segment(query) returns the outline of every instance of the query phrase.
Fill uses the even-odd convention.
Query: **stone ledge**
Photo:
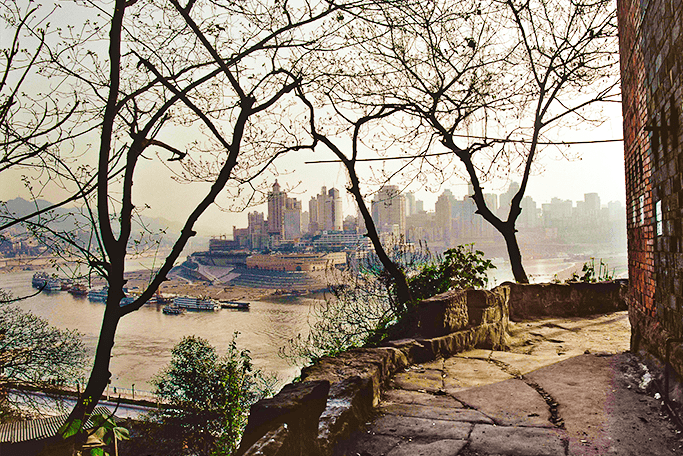
[[[505,284],[493,290],[455,290],[423,301],[419,306],[415,337],[387,342],[383,347],[353,349],[333,357],[325,357],[313,365],[302,369],[302,383],[284,386],[283,391],[269,400],[273,409],[292,407],[302,414],[307,414],[316,421],[292,427],[297,420],[284,420],[276,414],[258,413],[258,402],[252,409],[240,454],[250,450],[249,446],[278,449],[273,453],[262,453],[271,456],[280,456],[296,454],[331,455],[338,441],[347,436],[356,426],[369,418],[378,404],[383,390],[394,374],[412,364],[420,364],[473,348],[500,349],[507,345],[508,316],[529,318],[553,314],[557,316],[578,316],[626,309],[624,282],[615,282],[608,284],[557,284],[529,285]],[[311,384],[330,385],[326,396],[287,402],[292,390],[310,388]],[[303,444],[311,439],[316,441],[309,443],[306,453],[301,453]],[[514,311],[508,307],[508,300],[516,302]],[[283,423],[287,423],[287,433],[281,429]],[[281,442],[273,437],[284,435]],[[314,427],[317,436],[309,435]]]
[[[519,284],[507,282],[493,290],[506,289],[509,297],[508,305],[510,319],[516,321],[541,317],[578,317],[627,310],[626,296],[628,291],[628,280],[615,280],[610,282],[594,283],[571,283]]]

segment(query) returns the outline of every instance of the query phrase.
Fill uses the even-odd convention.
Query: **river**
[[[300,332],[307,333],[309,312],[316,300],[304,297],[252,302],[249,311],[225,309],[214,312],[190,312],[176,316],[163,314],[158,306],[146,306],[122,318],[118,329],[111,362],[112,386],[128,391],[134,387],[138,392],[150,391],[150,379],[169,363],[171,356],[170,350],[183,336],[197,335],[206,339],[222,353],[226,350],[235,331],[239,331],[238,347],[249,350],[255,366],[267,373],[274,373],[285,383],[298,374],[298,369],[279,357],[277,351]],[[20,307],[46,319],[57,328],[76,330],[81,333],[89,353],[93,355],[103,315],[104,304],[89,301],[86,297],[75,297],[66,292],[40,294],[19,302]],[[8,290],[16,297],[36,293],[31,286],[32,271],[0,274],[0,288]]]
[[[249,311],[223,309],[216,312],[189,312],[178,316],[164,315],[159,307],[145,307],[123,318],[118,329],[111,363],[112,385],[125,391],[134,388],[139,392],[150,391],[150,379],[169,363],[171,349],[184,335],[197,335],[205,338],[223,354],[235,331],[239,331],[238,346],[249,350],[255,366],[267,373],[275,373],[282,382],[288,382],[298,374],[298,369],[278,356],[279,349],[290,339],[308,331],[308,322],[315,299],[300,297],[253,301]],[[65,292],[44,293],[19,302],[19,306],[46,319],[54,326],[76,330],[81,333],[89,353],[93,354],[99,332],[104,306]],[[583,262],[556,258],[524,261],[532,282],[549,282],[555,273],[580,270]],[[31,288],[32,271],[0,274],[0,288],[10,291],[15,296],[26,296],[36,291]],[[498,259],[493,262],[498,266],[491,277],[489,286],[494,286],[512,278],[508,263]],[[611,268],[616,267],[615,276],[624,276],[626,269],[626,254],[606,259]]]

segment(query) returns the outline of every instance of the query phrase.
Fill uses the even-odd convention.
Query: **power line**
[[[395,157],[382,157],[359,159],[354,160],[357,162],[386,161],[391,160],[402,160],[416,158],[437,156],[454,154],[456,152],[450,151],[443,152],[415,155],[410,155]],[[584,145],[619,142],[623,142],[623,139],[605,139],[603,140],[577,141],[543,142],[537,142],[538,145]],[[480,136],[464,135],[454,135],[454,137],[480,139],[500,143],[517,143],[528,144],[532,141],[520,139],[511,139],[489,138]],[[341,160],[317,160],[315,161],[306,161],[305,164],[312,164],[335,163],[341,162]]]

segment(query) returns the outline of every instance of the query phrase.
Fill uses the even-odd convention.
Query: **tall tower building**
[[[280,236],[281,239],[294,239],[300,236],[301,228],[301,202],[294,198],[288,198],[286,192],[281,191],[280,186],[276,179],[272,191],[268,193],[268,218],[267,222],[268,228],[268,234],[272,236]]]
[[[321,193],[314,197],[309,202],[309,221],[308,230],[311,234],[317,231],[339,231],[343,230],[343,223],[342,202],[340,192],[336,188],[332,188],[328,191],[326,187],[321,187]]]
[[[378,232],[391,233],[398,235],[406,235],[406,208],[405,195],[401,194],[398,187],[393,185],[386,185],[379,190],[372,202],[371,209],[373,220],[377,228]]]
[[[277,180],[275,180],[272,191],[268,193],[268,220],[267,218],[268,226],[268,233],[272,235],[277,235],[284,236],[284,211],[286,199],[287,198],[286,193],[281,191],[280,186]]]
[[[449,189],[445,189],[438,198],[435,204],[435,229],[436,239],[449,243],[452,232],[452,226],[453,210],[455,203],[455,197]]]
[[[406,215],[409,216],[413,215],[417,213],[415,194],[411,192],[409,192],[405,194],[406,204]]]

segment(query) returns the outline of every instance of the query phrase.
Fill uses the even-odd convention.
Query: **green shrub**
[[[473,244],[461,245],[448,250],[442,255],[438,255],[435,260],[423,265],[416,274],[408,278],[409,285],[415,299],[422,300],[453,289],[484,288],[488,283],[487,270],[496,268],[492,262],[484,257],[483,251],[473,250]]]
[[[483,252],[473,250],[471,245],[461,246],[448,250],[444,255],[433,256],[425,246],[410,246],[395,242],[386,249],[391,259],[405,272],[416,301],[403,310],[396,302],[394,287],[390,277],[373,254],[363,257],[353,271],[336,272],[328,278],[331,292],[324,302],[314,308],[309,322],[310,330],[307,336],[300,335],[289,341],[280,351],[280,355],[294,363],[312,363],[324,356],[333,356],[354,347],[377,345],[385,339],[407,336],[413,325],[415,305],[418,301],[455,288],[482,288],[488,283],[486,272],[495,267],[489,260],[483,259]]]
[[[156,395],[162,406],[149,415],[150,422],[159,424],[154,433],[148,437],[159,444],[155,454],[181,455],[232,455],[237,448],[245,425],[251,404],[273,392],[274,378],[266,378],[252,366],[248,350],[239,350],[236,343],[236,332],[225,356],[219,356],[214,348],[204,339],[194,336],[184,337],[173,349],[170,364],[152,380]]]
[[[613,280],[614,274],[614,269],[610,272],[608,265],[601,258],[596,272],[595,266],[595,258],[591,258],[589,262],[584,263],[581,273],[573,272],[571,277],[566,282],[580,282],[587,283],[604,282]]]

